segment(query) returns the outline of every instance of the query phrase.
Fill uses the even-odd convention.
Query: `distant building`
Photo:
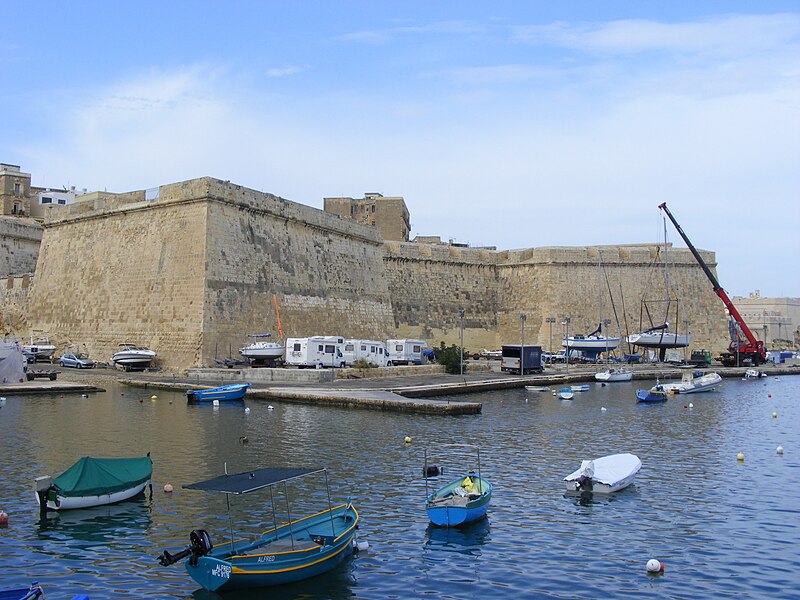
[[[30,216],[31,176],[29,173],[22,172],[20,166],[4,163],[0,163],[0,205],[2,208],[2,215]]]
[[[745,297],[735,296],[732,300],[747,324],[757,338],[763,340],[769,349],[796,344],[800,341],[800,298],[768,298],[760,296],[760,291],[756,290]]]
[[[336,197],[324,198],[324,211],[328,213],[351,219],[357,222],[374,226],[378,229],[383,239],[389,241],[409,241],[410,225],[410,216],[403,197],[385,197],[379,193],[366,193],[364,199],[356,199],[345,197]]]

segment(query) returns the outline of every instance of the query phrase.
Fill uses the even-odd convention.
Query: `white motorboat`
[[[758,371],[757,369],[747,369],[744,376],[744,379],[758,379],[763,377],[767,377],[766,373]]]
[[[580,468],[564,478],[567,491],[589,492],[606,494],[615,492],[623,489],[632,483],[642,464],[640,459],[635,455],[628,453],[621,453],[590,460],[582,461]]]
[[[30,336],[30,344],[23,344],[22,349],[23,353],[31,355],[37,360],[51,360],[56,349],[56,346],[52,344],[47,336]]]
[[[254,338],[253,342],[244,347],[240,348],[240,354],[245,358],[254,362],[271,362],[281,358],[284,353],[284,345],[267,340],[272,337],[270,333],[264,334],[252,334],[248,337]]]
[[[624,382],[631,381],[633,374],[631,370],[624,367],[611,367],[604,371],[595,374],[595,380],[603,382]]]
[[[722,378],[718,373],[714,372],[703,374],[699,371],[684,373],[680,382],[662,384],[663,389],[669,393],[675,393],[684,394],[710,391],[718,387],[722,382]]]
[[[156,352],[142,346],[138,346],[130,343],[120,344],[120,350],[112,356],[112,362],[122,367],[126,370],[131,369],[143,369],[149,367],[156,358]]]
[[[557,394],[560,399],[568,400],[573,398],[575,393],[570,387],[565,387],[567,388],[562,388],[558,390]]]
[[[600,335],[590,335],[588,336],[577,335],[569,337],[562,338],[562,346],[567,347],[569,351],[576,350],[598,352],[610,351],[617,348],[621,342],[621,338],[610,338]]]

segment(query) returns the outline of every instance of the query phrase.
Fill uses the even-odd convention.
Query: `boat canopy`
[[[186,489],[194,489],[208,491],[217,491],[232,494],[245,494],[289,480],[303,477],[307,475],[324,471],[324,468],[311,469],[307,468],[264,468],[235,474],[225,474],[212,479],[182,486]]]
[[[66,497],[89,496],[109,494],[129,489],[150,479],[152,475],[152,461],[149,456],[132,458],[103,458],[83,457],[63,473],[52,480],[52,484],[57,490],[59,494]]]

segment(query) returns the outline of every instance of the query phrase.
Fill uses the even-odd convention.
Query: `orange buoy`
[[[164,491],[165,493],[169,493],[173,492],[173,488],[172,484],[168,483],[164,485]]]
[[[8,514],[1,510],[0,511],[0,526],[4,526],[8,524],[9,517]]]

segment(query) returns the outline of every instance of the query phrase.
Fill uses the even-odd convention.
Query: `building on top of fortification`
[[[363,199],[356,199],[345,197],[324,197],[324,211],[342,217],[352,219],[359,223],[371,225],[377,227],[383,239],[390,241],[408,241],[411,227],[409,212],[404,201],[403,197],[385,197],[379,193],[366,193]]]
[[[783,297],[777,298],[762,297],[758,289],[745,297],[734,296],[732,300],[747,324],[756,336],[765,342],[768,348],[773,349],[777,347],[795,345],[800,342],[800,298]]]
[[[0,214],[21,217],[31,217],[41,222],[49,210],[54,207],[64,206],[74,203],[79,197],[74,186],[58,190],[54,190],[48,187],[37,187],[31,185],[31,173],[22,172],[20,166],[0,162],[0,206],[2,210]],[[83,193],[87,192],[84,188]]]

